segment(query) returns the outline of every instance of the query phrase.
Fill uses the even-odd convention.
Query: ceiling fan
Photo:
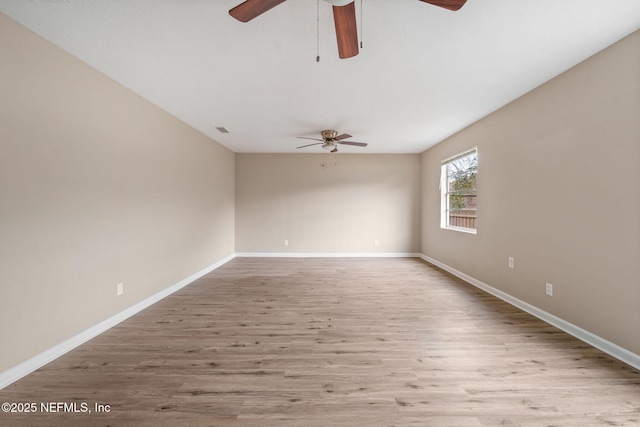
[[[333,11],[339,56],[341,59],[353,57],[359,53],[356,20],[355,5],[354,0],[324,0],[333,5]],[[282,3],[287,0],[247,0],[232,8],[229,12],[230,15],[241,22],[247,22],[253,19],[274,7]],[[420,0],[420,1],[444,8],[454,11],[458,10],[465,4],[466,0]]]
[[[338,135],[338,132],[334,130],[322,130],[321,133],[322,139],[305,137],[297,137],[303,139],[308,139],[312,140],[321,141],[316,143],[309,144],[297,147],[297,149],[317,145],[322,145],[322,148],[333,153],[338,152],[338,145],[349,145],[356,146],[365,147],[369,144],[365,143],[348,141],[344,141],[344,139],[351,138],[352,136],[348,134],[344,134]]]

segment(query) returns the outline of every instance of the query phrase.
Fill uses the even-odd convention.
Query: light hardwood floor
[[[87,404],[92,413],[0,413],[0,426],[404,426],[640,426],[640,373],[622,363],[515,308],[418,259],[237,258],[212,273],[30,375],[0,391],[0,402],[74,402]],[[111,405],[109,413],[95,413],[94,403]]]

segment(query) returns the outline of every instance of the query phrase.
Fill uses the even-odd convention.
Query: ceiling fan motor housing
[[[338,133],[337,131],[333,130],[325,130],[321,131],[322,138],[326,141],[327,140],[331,140],[335,139]]]

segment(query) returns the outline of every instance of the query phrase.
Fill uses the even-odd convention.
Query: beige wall
[[[424,254],[630,350],[640,355],[640,31],[623,40],[424,153],[422,157],[423,173],[423,208],[422,249]],[[477,236],[439,228],[439,170],[441,160],[476,145],[479,151],[479,223]],[[545,296],[545,282],[553,283],[555,296]],[[507,268],[507,256],[515,256],[515,270]]]
[[[296,252],[309,253],[374,252],[419,253],[420,224],[420,154],[400,155],[342,154],[320,153],[316,154],[236,154],[236,252]],[[284,239],[289,240],[289,246],[284,246]],[[377,238],[379,245],[374,245]]]
[[[0,372],[49,348],[169,286],[234,253],[234,154],[0,14]],[[116,298],[116,283],[124,282],[125,294]]]

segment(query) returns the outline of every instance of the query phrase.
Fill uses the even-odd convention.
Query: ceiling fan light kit
[[[355,0],[324,0],[328,3],[332,5],[333,9],[334,20],[339,58],[344,59],[353,57],[359,54],[355,4]],[[248,22],[287,0],[247,0],[229,10],[229,14],[236,19],[242,22]],[[419,0],[426,3],[453,11],[457,11],[465,4],[466,0]]]

